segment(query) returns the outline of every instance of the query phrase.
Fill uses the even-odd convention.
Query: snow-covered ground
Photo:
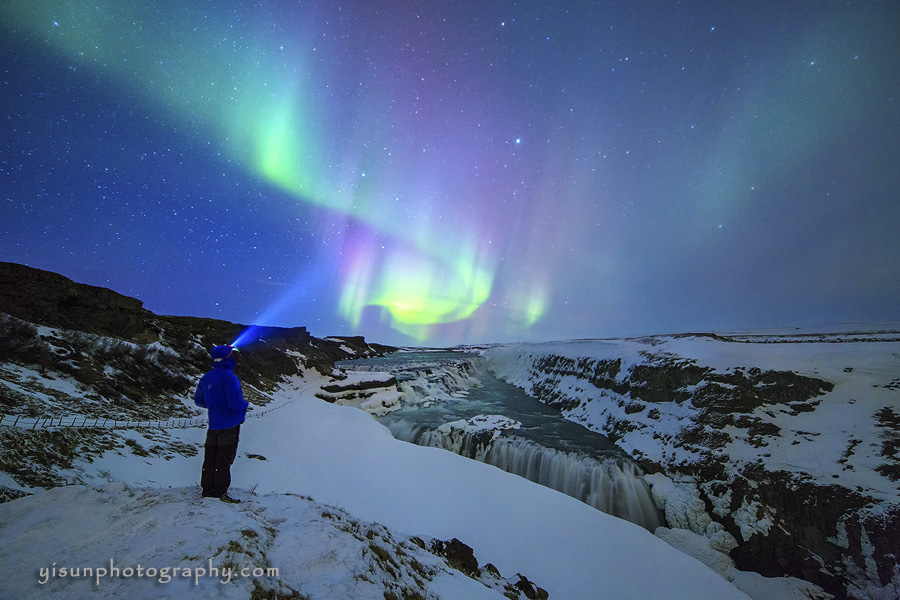
[[[747,597],[718,574],[639,527],[597,511],[573,499],[492,467],[437,449],[421,447],[394,440],[389,431],[361,410],[325,403],[305,389],[312,381],[298,379],[274,395],[277,407],[242,427],[239,457],[233,469],[233,491],[247,502],[236,506],[199,500],[196,489],[202,457],[125,456],[112,450],[92,462],[80,461],[77,466],[81,479],[123,481],[129,488],[89,489],[82,487],[46,492],[0,505],[0,567],[6,575],[0,586],[4,597],[25,597],[57,588],[39,586],[40,568],[57,565],[103,566],[111,557],[122,566],[143,561],[158,568],[171,562],[193,567],[249,530],[266,539],[266,559],[281,570],[279,583],[315,598],[367,597],[353,587],[354,574],[371,563],[353,537],[337,541],[330,524],[315,516],[323,504],[337,507],[359,523],[380,523],[399,541],[414,536],[446,540],[457,538],[472,547],[480,563],[492,562],[506,578],[520,572],[555,598],[725,599]],[[474,586],[443,570],[427,588],[431,598],[502,598],[495,590]],[[103,588],[110,598],[142,593],[133,579]],[[98,588],[80,584],[61,585],[60,597],[92,597]],[[204,434],[202,429],[170,430],[173,440],[200,445]],[[195,588],[204,597],[218,596],[226,588],[209,581]],[[150,589],[160,598],[183,588],[156,583]],[[317,504],[283,495],[298,494],[312,498]],[[246,597],[246,587],[230,593]]]
[[[289,381],[252,412],[243,429],[233,488],[246,502],[236,507],[200,501],[197,495],[204,431],[200,428],[115,430],[123,445],[77,459],[64,473],[69,483],[124,482],[127,486],[74,488],[43,493],[0,506],[0,569],[31,574],[19,583],[0,582],[0,597],[21,597],[55,590],[60,598],[87,595],[88,586],[37,583],[39,570],[53,562],[87,566],[78,551],[93,559],[105,552],[123,564],[152,556],[169,557],[172,547],[185,548],[182,563],[205,552],[216,560],[237,560],[235,552],[221,551],[233,542],[246,548],[250,529],[266,541],[247,554],[253,565],[268,562],[283,569],[271,589],[298,590],[314,598],[367,597],[368,592],[418,588],[427,598],[495,598],[500,588],[466,580],[411,540],[457,538],[472,547],[480,563],[491,562],[511,582],[519,572],[550,592],[550,598],[746,598],[735,586],[757,599],[792,600],[818,596],[820,590],[796,578],[768,578],[735,569],[727,554],[736,544],[780,528],[778,516],[749,496],[729,507],[731,494],[674,470],[649,476],[655,500],[671,526],[657,530],[657,538],[636,526],[601,513],[573,499],[492,467],[439,450],[400,442],[372,418],[408,402],[426,404],[442,397],[461,398],[479,381],[468,360],[462,367],[421,371],[394,383],[394,373],[372,372],[326,377],[311,369]],[[632,340],[597,340],[500,346],[484,350],[491,370],[529,391],[550,389],[567,404],[566,416],[603,432],[613,423],[618,445],[634,456],[667,467],[704,463],[712,453],[738,477],[742,465],[762,463],[771,471],[787,471],[824,485],[836,483],[890,503],[897,500],[896,484],[877,470],[884,462],[881,443],[890,432],[873,414],[886,408],[898,410],[900,343],[891,331],[874,329],[835,336],[822,332],[742,332],[726,336],[656,336]],[[620,361],[619,380],[637,366],[673,361],[740,377],[754,369],[790,372],[829,382],[834,387],[799,408],[789,403],[768,404],[752,410],[753,427],[724,425],[729,440],[719,448],[680,443],[679,435],[705,414],[690,402],[649,402],[593,384],[575,372],[594,361]],[[92,415],[90,397],[70,377],[4,364],[6,388],[30,398],[35,410]],[[482,421],[450,423],[443,429],[451,438],[460,430],[490,431],[516,425],[485,416]],[[356,532],[376,528],[393,564],[347,529],[334,524],[336,514]],[[539,363],[548,357],[567,357],[579,368],[565,375],[543,373]],[[210,597],[224,593],[246,597],[248,582],[229,588],[208,584],[197,587]],[[158,515],[181,519],[220,522],[222,526],[180,529]],[[107,588],[111,598],[136,590],[126,581]],[[0,486],[34,492],[2,472]],[[834,542],[853,547],[856,534],[848,530]],[[715,521],[726,515],[733,520],[733,536]],[[416,577],[415,564],[427,565],[433,577]],[[154,595],[176,593],[156,582]],[[284,517],[288,513],[312,515],[308,519]],[[360,580],[375,580],[375,589],[360,584]],[[694,394],[707,382],[685,390]]]
[[[308,598],[351,598],[384,600],[386,591],[398,597],[423,590],[430,597],[502,600],[506,581],[493,578],[484,583],[468,577],[425,548],[424,541],[395,535],[379,524],[358,521],[342,511],[294,494],[252,495],[242,505],[227,505],[215,499],[200,499],[194,488],[132,488],[121,483],[98,486],[70,486],[54,489],[34,497],[0,506],[6,543],[0,554],[6,576],[1,587],[8,597],[99,598],[246,598],[256,591],[276,592],[288,599],[295,590]]]

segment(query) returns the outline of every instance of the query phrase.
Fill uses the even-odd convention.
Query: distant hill
[[[159,316],[144,308],[141,301],[104,288],[79,283],[56,273],[7,262],[0,262],[0,312],[10,316],[0,328],[6,339],[0,341],[0,360],[16,357],[16,350],[9,345],[29,346],[30,358],[46,368],[57,368],[77,376],[86,357],[79,357],[71,342],[50,349],[52,336],[35,336],[31,329],[14,321],[71,332],[69,337],[80,338],[77,332],[116,340],[145,348],[157,343],[168,349],[176,362],[186,362],[196,370],[208,369],[207,350],[215,345],[232,342],[248,326],[210,318],[179,316]],[[319,366],[327,370],[334,361],[382,354],[395,350],[388,346],[367,343],[361,336],[334,337],[319,339],[310,336],[306,328],[259,327],[254,341],[242,348],[241,371],[243,380],[257,387],[268,387],[282,376],[297,373],[297,364],[284,352],[293,351],[303,353],[306,366]]]

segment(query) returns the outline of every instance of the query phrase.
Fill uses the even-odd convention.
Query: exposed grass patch
[[[263,587],[258,581],[254,580],[253,583],[254,587],[251,593],[250,600],[310,600],[309,596],[301,594],[299,591],[292,589],[286,591]]]
[[[32,429],[2,428],[0,432],[0,470],[9,474],[21,485],[46,488],[64,484],[69,480],[58,471],[71,469],[75,460],[81,458],[90,461],[107,450],[119,447],[116,436],[108,431],[72,428],[48,429]]]
[[[887,460],[876,468],[876,471],[894,481],[900,481],[900,415],[889,407],[884,407],[875,413],[876,425],[883,430],[881,434],[883,439],[881,451],[881,456]]]

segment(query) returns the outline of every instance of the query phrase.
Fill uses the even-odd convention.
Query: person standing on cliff
[[[205,445],[205,453],[201,477],[202,497],[216,497],[227,503],[241,502],[227,494],[231,481],[230,469],[237,454],[240,426],[244,421],[249,404],[244,398],[240,382],[233,371],[236,366],[235,354],[238,349],[229,345],[221,345],[213,348],[210,352],[214,367],[200,378],[193,400],[197,406],[207,409],[209,423]]]

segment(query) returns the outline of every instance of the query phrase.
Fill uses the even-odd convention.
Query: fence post
[[[2,422],[5,417],[5,415],[0,415],[0,424],[2,424]]]
[[[76,417],[73,417],[72,426],[74,427],[76,421]]]
[[[20,416],[21,415],[17,416],[15,421],[13,425],[14,426],[16,426],[20,417]]]
[[[83,423],[82,423],[81,427],[84,427],[85,426],[87,417],[84,417]]]

